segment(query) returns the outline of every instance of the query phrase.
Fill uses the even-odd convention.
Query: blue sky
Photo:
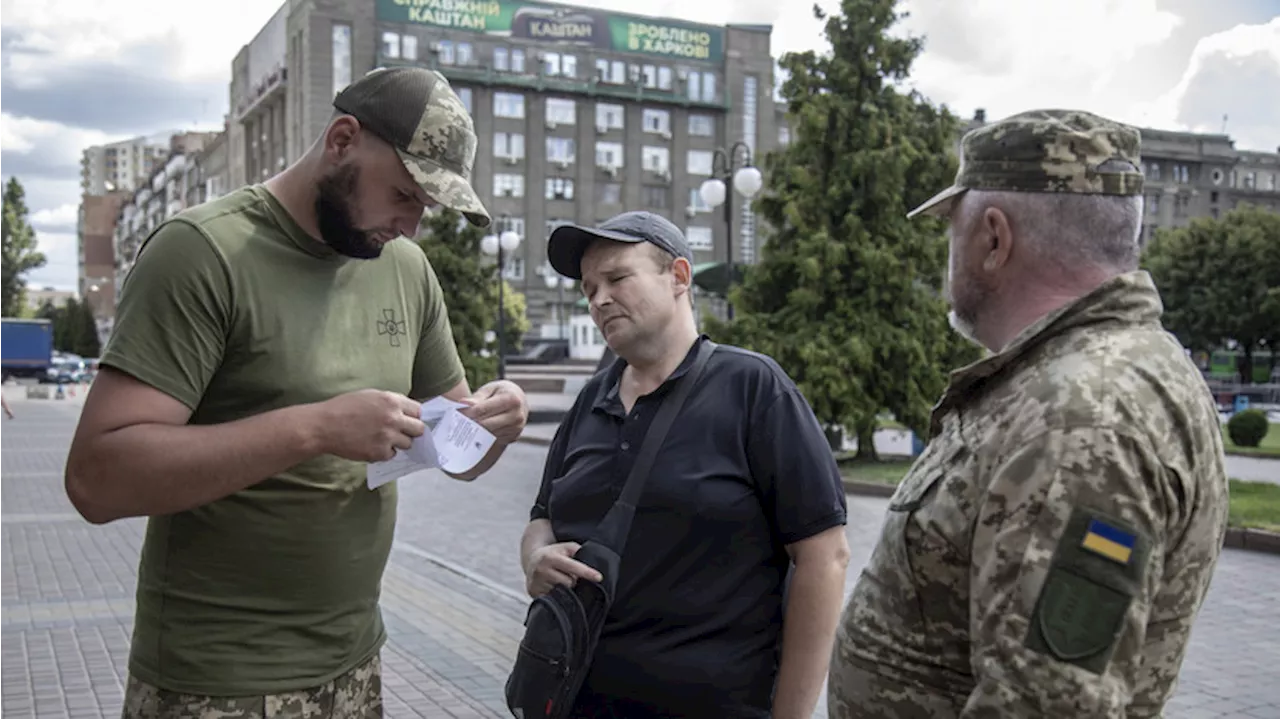
[[[1219,132],[1225,127],[1240,148],[1276,151],[1280,138],[1280,0],[965,0],[906,0],[903,30],[926,37],[925,51],[916,64],[911,82],[923,93],[966,117],[982,107],[992,119],[1034,107],[1079,107],[1143,126]],[[264,0],[225,0],[215,13],[191,14],[189,5],[168,0],[114,0],[104,13],[90,0],[62,0],[46,3],[4,0],[0,32],[0,173],[22,180],[42,249],[50,263],[30,276],[31,285],[74,289],[76,282],[75,226],[81,150],[88,145],[167,130],[219,128],[227,108],[230,61],[280,6]],[[648,5],[648,13],[718,24],[733,22],[773,24],[773,53],[822,47],[821,28],[808,11],[813,3],[775,0],[705,0],[695,3],[665,0]],[[636,7],[621,0],[588,0],[576,4],[622,10]]]

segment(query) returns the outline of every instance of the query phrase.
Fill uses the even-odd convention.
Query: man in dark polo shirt
[[[650,472],[622,560],[616,600],[573,715],[577,717],[686,717],[808,719],[820,695],[841,603],[848,556],[845,497],[834,457],[805,398],[772,358],[723,344],[717,348],[670,430]],[[627,212],[595,228],[562,225],[549,237],[548,258],[559,274],[581,280],[593,319],[619,360],[587,383],[550,445],[542,483],[522,543],[522,563],[532,597],[596,572],[571,558],[617,499],[662,397],[690,367],[704,338],[697,333],[691,303],[691,253],[680,230],[651,212]]]

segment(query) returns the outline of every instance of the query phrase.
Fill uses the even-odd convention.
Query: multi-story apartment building
[[[169,152],[170,134],[148,137],[141,136],[114,143],[90,147],[82,151],[81,168],[81,181],[82,195],[103,195],[111,191],[131,192],[148,177],[156,164],[163,161]]]
[[[531,323],[556,334],[564,292],[546,287],[545,239],[553,227],[564,222],[595,223],[624,210],[647,209],[666,216],[686,230],[698,263],[724,261],[731,236],[736,263],[754,259],[758,240],[755,217],[741,196],[734,196],[732,227],[726,227],[722,211],[706,207],[697,190],[721,165],[716,152],[742,142],[754,158],[776,147],[779,137],[774,100],[774,62],[769,50],[771,28],[764,26],[711,26],[555,4],[507,0],[457,4],[440,0],[289,0],[233,62],[227,147],[230,187],[265,180],[305,153],[333,117],[332,97],[350,82],[378,66],[415,65],[440,70],[472,113],[480,140],[472,182],[495,217],[496,230],[514,229],[523,239],[504,269],[505,278],[525,294]],[[734,168],[743,165],[747,153],[739,149]]]
[[[1159,228],[1186,226],[1195,217],[1215,217],[1243,203],[1248,203],[1280,213],[1280,147],[1275,153],[1238,150],[1229,136],[1224,134],[1207,134],[1140,128],[1145,191],[1143,240],[1148,242]],[[979,108],[973,119],[963,123],[963,132],[986,123],[985,112]]]

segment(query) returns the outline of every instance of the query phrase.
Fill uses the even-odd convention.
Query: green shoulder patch
[[[1060,539],[1030,620],[1025,643],[1029,648],[1096,674],[1102,673],[1108,664],[1123,630],[1124,618],[1135,597],[1141,593],[1150,546],[1150,540],[1137,530],[1102,514],[1083,508],[1075,508]]]

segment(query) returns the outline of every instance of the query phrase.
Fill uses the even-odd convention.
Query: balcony
[[[437,70],[451,82],[459,82],[497,88],[523,89],[543,93],[558,93],[598,98],[725,111],[729,110],[731,103],[727,87],[721,91],[722,99],[715,101],[692,100],[680,92],[659,90],[636,85],[619,85],[598,82],[594,76],[589,79],[575,79],[538,74],[497,71],[489,67],[446,65],[431,61],[415,61],[386,57],[379,53],[376,65],[383,67],[410,66],[428,67]]]

